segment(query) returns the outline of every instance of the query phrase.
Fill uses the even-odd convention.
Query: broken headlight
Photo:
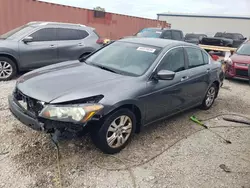
[[[103,105],[99,104],[85,104],[81,105],[48,105],[43,109],[39,115],[41,117],[48,119],[59,121],[69,122],[78,123],[84,123],[88,121],[98,112],[102,109],[103,109]]]

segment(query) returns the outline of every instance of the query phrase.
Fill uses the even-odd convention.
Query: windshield
[[[28,32],[32,29],[34,28],[32,27],[27,25],[23,25],[23,26],[16,28],[0,36],[0,39],[11,39],[26,33],[27,32]]]
[[[150,29],[146,28],[148,29],[144,29],[137,33],[136,36],[139,37],[145,37],[156,38],[160,38],[161,34],[162,34],[162,30],[158,29]]]
[[[157,47],[141,45],[141,44],[128,43],[124,42],[116,42],[106,47],[90,56],[85,62],[90,65],[97,66],[106,70],[109,70],[116,73],[121,74],[132,76],[139,76],[145,73],[152,64],[160,52],[161,48]]]
[[[245,55],[250,56],[250,44],[244,44],[240,47],[239,48],[236,52],[237,54],[241,55]]]

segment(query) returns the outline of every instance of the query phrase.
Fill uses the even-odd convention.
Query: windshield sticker
[[[159,31],[155,31],[157,32],[156,33],[161,34],[163,33]]]
[[[139,47],[137,49],[138,51],[142,51],[147,52],[154,53],[156,49],[151,48]]]

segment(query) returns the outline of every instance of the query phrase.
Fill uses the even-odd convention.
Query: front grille
[[[21,91],[16,88],[15,89],[13,94],[15,98],[19,103],[20,105],[22,101],[25,105],[26,103],[27,109],[25,109],[33,115],[38,116],[41,111],[44,107],[44,105],[39,101],[28,96],[23,94]]]
[[[236,69],[236,74],[237,76],[248,77],[248,71],[246,70]]]

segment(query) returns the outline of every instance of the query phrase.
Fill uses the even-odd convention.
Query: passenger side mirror
[[[28,43],[33,41],[33,37],[27,36],[29,37],[25,37],[23,40],[24,43]]]
[[[243,40],[247,40],[247,37],[246,37],[244,38],[243,39]]]
[[[173,80],[175,76],[175,72],[170,71],[166,70],[160,70],[157,74],[157,79],[162,80]]]

